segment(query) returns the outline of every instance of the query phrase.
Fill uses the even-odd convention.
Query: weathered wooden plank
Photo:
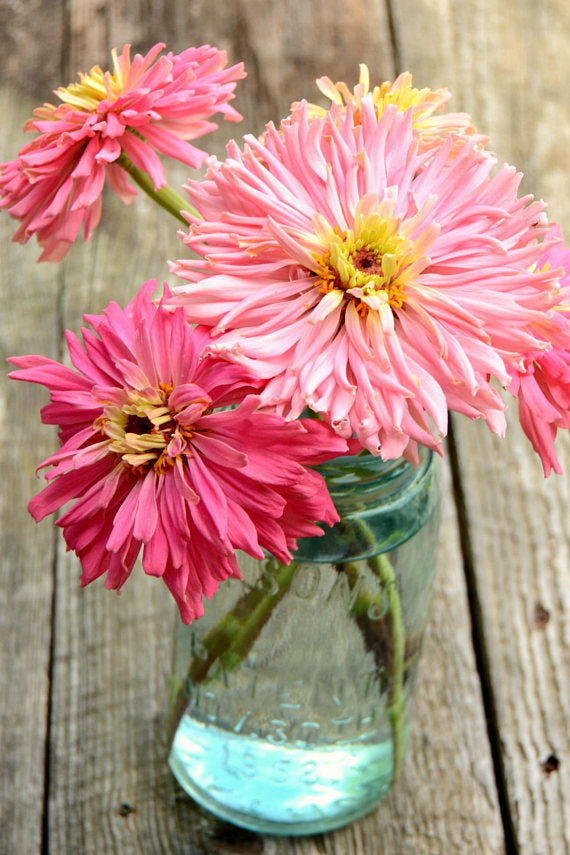
[[[539,464],[529,456],[526,438],[513,417],[504,443],[472,424],[463,426],[458,437],[471,542],[476,573],[477,594],[484,616],[485,645],[490,665],[508,792],[521,853],[548,855],[570,852],[570,777],[567,764],[570,753],[570,700],[568,692],[570,669],[570,641],[568,635],[569,579],[568,475],[544,480]],[[560,445],[566,473],[570,466],[570,445],[565,436]],[[561,765],[549,773],[545,762],[553,755]]]
[[[491,437],[483,426],[456,420],[461,473],[473,553],[476,590],[483,617],[484,646],[489,663],[509,803],[521,855],[570,853],[569,699],[570,651],[567,628],[569,573],[568,475],[544,482],[541,468],[518,427],[514,404],[506,441]],[[570,64],[566,41],[570,26],[569,8],[564,2],[498,2],[487,0],[477,4],[430,3],[428,7],[409,0],[396,4],[401,53],[404,64],[414,72],[419,85],[447,85],[457,94],[453,104],[472,113],[479,127],[491,135],[491,148],[526,172],[523,188],[550,201],[550,216],[570,230],[569,99],[567,84]],[[542,764],[552,754],[561,760],[560,770],[546,774]],[[559,445],[566,474],[570,469],[570,453],[566,437]]]
[[[455,521],[448,491],[442,542],[442,567],[418,695],[415,735],[403,780],[389,800],[367,819],[335,834],[297,841],[264,839],[234,830],[203,815],[175,785],[165,764],[163,730],[173,609],[160,584],[140,576],[130,580],[120,600],[97,586],[80,592],[77,586],[78,567],[73,557],[58,552],[53,701],[50,758],[49,840],[51,852],[120,853],[288,853],[354,855],[384,850],[404,853],[492,853],[501,851],[501,832],[477,679],[474,667]],[[240,3],[222,19],[214,4],[150,3],[154,33],[142,21],[138,4],[83,2],[69,3],[73,56],[79,69],[95,61],[106,62],[109,46],[132,40],[141,49],[161,37],[159,22],[180,41],[171,45],[179,50],[190,32],[193,43],[208,41],[231,49],[231,60],[249,59],[250,74],[240,106],[246,116],[244,130],[260,131],[266,118],[277,118],[294,98],[316,95],[311,79],[318,74],[354,80],[358,61],[367,61],[378,79],[392,75],[384,4],[331,3],[289,3],[286,16],[280,3]],[[166,216],[144,203],[129,211],[110,198],[103,222],[90,245],[74,248],[65,266],[61,323],[77,329],[82,311],[100,311],[111,296],[123,303],[146,277],[165,275],[164,258],[181,252]],[[106,48],[85,63],[77,54],[87,42]]]
[[[50,525],[36,529],[25,508],[34,486],[33,469],[53,448],[55,434],[39,424],[39,407],[48,400],[40,390],[7,381],[5,357],[36,350],[57,357],[59,342],[59,309],[60,278],[57,269],[37,268],[34,253],[10,242],[15,229],[12,221],[4,215],[0,220],[0,243],[2,247],[2,262],[0,266],[0,346],[4,368],[0,380],[0,469],[2,476],[0,504],[0,675],[2,686],[0,699],[0,851],[38,853],[41,846],[45,776],[44,761],[50,685],[49,679],[54,548],[54,533]],[[29,110],[28,99],[11,91],[0,88],[0,108],[4,118],[0,130],[0,160],[7,153],[12,136],[19,137],[21,125]]]
[[[9,85],[34,97],[40,99],[40,103],[49,100],[50,90],[56,86],[61,85],[61,75],[63,71],[61,45],[66,26],[65,3],[60,0],[26,0],[25,4],[18,0],[3,0],[0,4],[0,33],[2,33],[2,50],[0,56],[0,80],[3,85]]]

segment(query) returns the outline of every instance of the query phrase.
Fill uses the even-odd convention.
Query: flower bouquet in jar
[[[399,775],[409,732],[409,707],[435,566],[437,531],[437,478],[433,455],[441,455],[450,411],[483,420],[498,435],[505,433],[505,393],[517,399],[521,424],[548,474],[561,471],[553,443],[558,429],[570,426],[570,255],[557,225],[547,220],[544,203],[519,194],[520,172],[498,160],[466,114],[447,112],[448,90],[416,89],[409,73],[372,87],[365,65],[353,90],[324,76],[317,82],[326,104],[295,101],[281,122],[228,144],[226,158],[209,157],[192,142],[214,128],[212,116],[241,119],[229,102],[245,70],[210,45],[167,54],[160,43],[144,55],[113,51],[112,70],[92,69],[36,110],[26,126],[34,138],[0,168],[0,204],[19,224],[14,240],[38,239],[41,261],[60,263],[77,239],[87,240],[101,217],[105,184],[129,205],[140,188],[176,219],[181,240],[180,259],[169,262],[173,280],[160,291],[155,281],[145,282],[125,308],[111,302],[101,315],[86,314],[81,337],[67,332],[68,359],[61,363],[40,355],[13,356],[11,378],[45,385],[51,394],[41,420],[59,427],[60,448],[40,464],[48,483],[28,506],[36,521],[67,506],[56,522],[81,564],[83,586],[104,575],[107,588],[121,590],[140,556],[143,573],[163,579],[177,604],[182,623],[172,694],[172,769],[190,794],[217,813],[245,826],[280,833],[318,832],[348,822],[371,808]],[[168,186],[159,154],[206,171],[177,191]]]

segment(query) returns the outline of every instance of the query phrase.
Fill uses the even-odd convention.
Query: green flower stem
[[[404,752],[404,687],[403,683],[404,673],[405,633],[402,616],[401,602],[396,581],[394,570],[390,561],[383,552],[369,559],[369,566],[375,571],[386,594],[388,603],[387,613],[390,621],[392,662],[388,713],[392,731],[393,751],[393,783],[397,780],[401,771]]]
[[[217,659],[224,671],[232,671],[242,663],[277,604],[289,590],[297,565],[296,561],[286,565],[273,558],[265,567],[275,582],[275,590],[264,590],[262,586],[254,588],[244,594],[218,624],[203,637],[202,643],[207,653],[206,658],[194,657],[189,670],[189,677],[194,685],[205,681],[209,676],[210,667]]]
[[[393,747],[393,783],[397,780],[401,772],[404,752],[404,684],[405,629],[403,622],[401,602],[394,569],[386,553],[380,553],[367,559],[368,565],[378,578],[387,599],[387,608],[386,613],[390,622],[391,655],[391,673],[388,714],[391,726]],[[376,540],[366,521],[362,519],[355,519],[354,522],[367,545],[373,546]]]
[[[151,198],[174,217],[186,226],[188,226],[188,222],[181,212],[184,210],[196,216],[200,216],[194,207],[172,188],[168,185],[157,190],[156,191],[149,174],[135,166],[125,153],[121,152],[120,156],[115,162],[124,169],[140,188]]]
[[[357,621],[364,620],[371,622],[382,620],[387,614],[384,594],[382,590],[372,595],[367,591],[361,591],[362,576],[361,561],[350,561],[335,565],[336,572],[345,573],[351,593],[349,608],[350,613]],[[352,595],[355,590],[357,595]]]
[[[268,619],[276,606],[290,588],[297,566],[295,562],[285,565],[276,559],[270,559],[264,567],[266,578],[271,577],[272,586],[269,590],[260,586],[253,588],[242,595],[228,613],[202,637],[203,652],[192,657],[186,681],[174,686],[170,717],[171,723],[170,733],[173,738],[179,723],[186,709],[188,698],[188,681],[195,686],[210,679],[221,671],[226,672],[233,670],[243,662]],[[215,662],[219,663],[215,675],[210,673]]]

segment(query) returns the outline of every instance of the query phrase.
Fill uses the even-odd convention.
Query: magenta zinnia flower
[[[518,398],[520,424],[541,459],[545,477],[553,470],[560,475],[563,471],[554,448],[554,442],[558,429],[570,429],[570,249],[563,246],[560,228],[556,223],[549,230],[549,237],[560,241],[545,252],[538,262],[537,269],[545,267],[562,271],[561,285],[564,293],[564,303],[555,316],[558,333],[553,347],[528,353],[520,363],[508,367],[512,378],[509,391]]]
[[[81,560],[83,586],[107,572],[106,587],[119,589],[128,577],[142,545],[144,572],[162,577],[178,603],[183,620],[189,622],[203,613],[201,595],[212,596],[222,579],[240,576],[234,552],[238,548],[257,558],[264,558],[262,548],[288,563],[297,538],[322,534],[315,521],[333,524],[338,518],[321,475],[306,467],[346,452],[346,442],[333,434],[325,424],[309,419],[288,423],[276,414],[258,412],[259,397],[250,394],[252,378],[242,367],[210,358],[200,359],[207,332],[189,327],[181,310],[173,313],[153,304],[150,295],[156,283],[148,282],[124,311],[112,302],[101,316],[85,316],[95,330],[83,329],[83,347],[71,332],[66,335],[74,369],[40,356],[13,357],[10,361],[20,368],[9,376],[48,386],[52,399],[42,412],[43,423],[60,425],[61,449],[43,462],[50,484],[32,500],[28,509],[37,521],[74,499],[76,503],[58,519],[69,548],[75,550]],[[237,408],[215,411],[238,402]]]
[[[39,260],[57,261],[64,257],[83,226],[85,241],[100,219],[102,191],[106,178],[114,191],[128,204],[137,193],[128,181],[126,172],[116,163],[123,153],[135,166],[149,175],[156,191],[167,183],[157,151],[195,167],[202,164],[207,155],[188,142],[218,127],[207,119],[219,111],[227,120],[236,121],[242,118],[227,102],[232,99],[236,81],[245,76],[242,63],[226,69],[227,54],[207,45],[188,49],[177,55],[170,52],[156,59],[165,45],[157,44],[144,56],[137,54],[131,62],[130,46],[126,44],[120,56],[113,50],[113,72],[103,72],[97,65],[87,74],[80,74],[80,82],[55,90],[61,105],[44,104],[26,124],[25,130],[38,132],[39,136],[21,149],[17,158],[1,165],[0,188],[1,206],[22,223],[13,240],[25,243],[33,233],[44,250]]]
[[[485,420],[496,433],[504,431],[504,406],[490,379],[509,384],[507,365],[523,352],[548,348],[549,310],[557,300],[558,282],[556,270],[529,270],[545,250],[537,240],[543,235],[543,203],[516,196],[520,175],[505,164],[495,171],[496,160],[466,134],[460,147],[452,135],[435,150],[418,151],[413,112],[386,105],[379,118],[371,95],[361,98],[356,121],[352,102],[319,118],[299,109],[278,130],[269,125],[262,142],[248,135],[243,151],[231,143],[224,163],[211,158],[206,182],[190,182],[186,188],[205,220],[194,219],[185,242],[204,258],[181,260],[171,267],[192,283],[175,288],[174,304],[183,305],[190,321],[209,325],[216,339],[211,350],[252,369],[267,380],[261,401],[293,419],[307,406],[322,414],[346,438],[355,432],[363,446],[386,459],[414,453],[416,441],[439,450],[441,437],[446,433],[448,408]]]

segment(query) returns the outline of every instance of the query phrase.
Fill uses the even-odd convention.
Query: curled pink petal
[[[554,447],[554,442],[558,429],[570,429],[570,311],[566,307],[570,305],[570,249],[563,246],[561,230],[557,224],[552,224],[548,237],[557,241],[547,248],[537,263],[537,270],[545,267],[559,271],[561,288],[566,306],[556,313],[556,334],[553,342],[545,340],[541,347],[527,353],[522,360],[514,360],[510,368],[512,379],[508,390],[518,398],[520,424],[542,462],[545,478],[553,471],[561,475],[562,468]]]

